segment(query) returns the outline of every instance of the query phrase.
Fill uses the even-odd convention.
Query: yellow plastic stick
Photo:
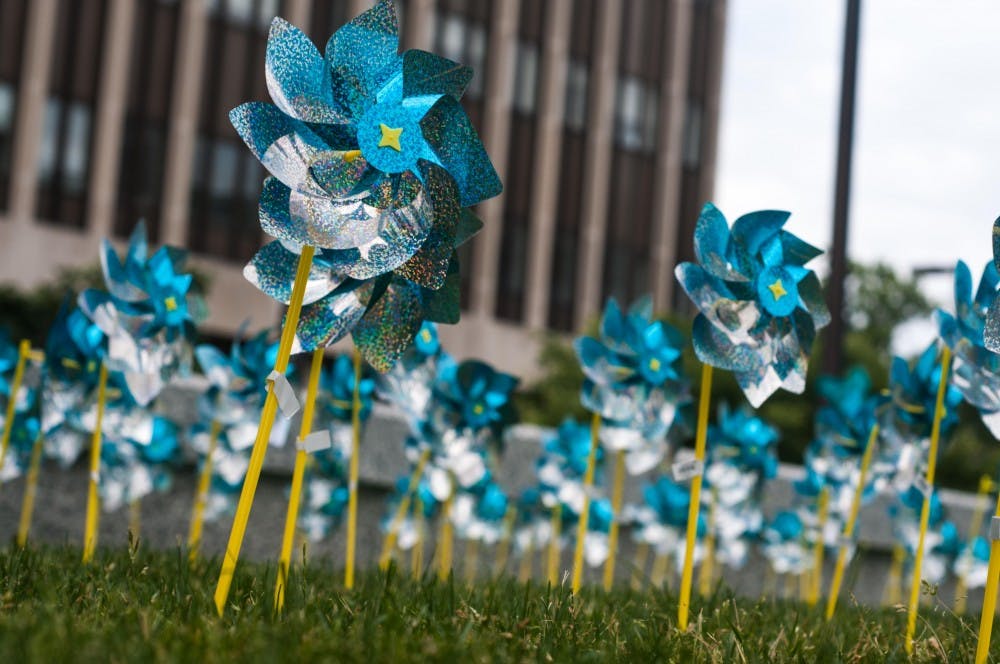
[[[686,531],[685,556],[682,572],[678,610],[678,626],[681,631],[687,630],[693,572],[693,561],[700,504],[700,495],[703,476],[699,473],[693,477],[690,493],[690,501]],[[695,450],[695,457],[699,462],[703,462],[705,455],[712,377],[712,366],[704,363],[702,370]]]
[[[204,511],[211,482],[213,463],[213,456],[216,448],[221,426],[217,420],[212,420],[210,427],[208,448],[199,477],[192,513],[188,539],[188,552],[189,562],[193,563],[198,559],[203,529]]]
[[[411,574],[414,579],[420,579],[422,575],[423,571],[424,535],[424,508],[422,499],[417,494],[415,501],[414,519],[416,534],[416,541],[413,546],[411,552]]]
[[[814,563],[808,593],[806,600],[808,606],[815,606],[819,599],[822,583],[825,546],[824,537],[827,517],[829,494],[827,487],[823,487],[818,498],[818,511],[817,515],[818,527],[817,539],[814,543]]]
[[[214,596],[215,607],[220,618],[223,614],[245,534],[249,517],[277,411],[277,398],[273,389],[269,389],[263,406],[260,423],[244,481]],[[274,370],[283,375],[286,371],[300,316],[302,304],[314,253],[314,246],[304,246],[300,255],[294,284],[282,331]]]
[[[479,562],[479,541],[475,539],[467,539],[464,554],[464,574],[466,583],[471,584],[475,581],[477,574]]]
[[[561,524],[562,522],[562,503],[558,501],[552,510],[550,520],[550,534],[548,546],[546,573],[548,583],[554,588],[559,582],[560,550]]]
[[[583,491],[584,491],[582,508],[579,516],[573,563],[572,582],[571,588],[574,595],[578,592],[582,584],[584,549],[585,540],[588,528],[590,505],[590,495],[594,482],[596,459],[601,421],[600,416],[596,413],[592,416],[591,433],[591,442],[589,450],[587,466],[585,471]]]
[[[352,405],[352,450],[349,468],[349,495],[345,566],[345,587],[350,590],[354,588],[357,515],[359,464],[361,427],[360,418],[361,403],[360,398],[360,389],[362,362],[361,352],[355,347],[353,358],[354,362],[354,387]]]
[[[533,530],[530,534],[526,547],[521,553],[521,558],[518,571],[518,581],[525,583],[530,580],[533,573],[534,549],[535,536]]]
[[[715,529],[717,505],[717,491],[714,486],[710,493],[710,507],[705,539],[705,545],[704,558],[699,570],[699,594],[703,597],[710,595],[714,571],[715,545]]]
[[[906,555],[905,551],[901,544],[896,543],[893,548],[893,554],[886,585],[883,594],[883,604],[890,606],[894,606],[899,604],[901,600],[902,570]]]
[[[0,439],[0,468],[3,468],[8,450],[14,423],[16,408],[20,389],[23,379],[26,361],[31,353],[30,341],[22,340],[19,345],[18,357],[6,407],[4,426]]]
[[[40,432],[33,444],[28,473],[27,475],[17,537],[17,546],[23,548],[26,544],[32,518],[36,492],[38,476],[43,448],[43,436]]]
[[[439,542],[438,569],[438,578],[441,582],[447,580],[452,568],[452,558],[453,528],[451,520],[451,511],[454,497],[452,493],[443,505],[443,509],[441,515],[441,528]]]
[[[283,608],[295,537],[297,521],[305,471],[309,454],[303,449],[298,449],[295,458],[292,482],[284,527],[273,602],[275,611],[280,614]],[[316,400],[324,355],[324,348],[317,348],[313,352],[307,388],[307,392],[300,425],[299,441],[304,441],[311,432]]]
[[[100,510],[98,488],[102,435],[103,417],[106,399],[108,374],[106,365],[102,362],[99,372],[97,405],[95,426],[92,434],[89,473],[88,495],[82,560],[84,564],[91,563],[97,543]]]
[[[650,577],[650,581],[653,588],[660,589],[664,584],[669,566],[670,560],[669,554],[665,553],[657,552],[654,558]]]
[[[605,591],[610,591],[613,585],[619,534],[619,523],[621,519],[625,473],[625,450],[619,450],[616,454],[614,476],[614,482],[612,492],[612,508],[614,516],[610,525],[608,542],[609,546],[608,558],[605,563],[603,583]]]
[[[933,490],[941,424],[945,411],[944,400],[948,379],[951,355],[950,348],[946,345],[942,349],[940,376],[933,421],[926,478],[928,492],[923,501],[921,512],[919,538],[914,560],[905,645],[907,655],[913,652],[922,577],[921,578],[926,532],[928,527],[930,508],[930,497]]]
[[[418,487],[422,474],[430,455],[430,447],[424,448],[410,477],[406,493],[402,497],[386,534],[379,560],[379,567],[383,572],[387,569],[394,550],[399,529],[409,509],[412,498]]]
[[[995,610],[997,600],[998,582],[1000,582],[1000,540],[992,539],[990,545],[990,555],[987,579],[982,609],[975,664],[986,664],[988,657]],[[994,518],[1000,518],[1000,495],[998,495],[997,503],[994,514]]]
[[[514,505],[510,505],[507,510],[504,517],[502,535],[497,547],[496,557],[494,563],[494,576],[500,576],[504,574],[508,564],[512,535],[517,514],[517,510]]]
[[[634,590],[639,590],[642,586],[642,579],[644,575],[649,555],[650,548],[647,542],[643,541],[638,544],[636,551],[633,569],[630,582],[630,587]]]
[[[987,504],[987,496],[994,490],[994,483],[988,475],[983,475],[980,479],[974,509],[971,516],[968,539],[968,550],[972,549],[976,538],[981,530]],[[956,583],[954,609],[957,614],[962,615],[966,612],[967,598],[967,588],[965,574],[959,574]]]
[[[138,539],[141,532],[141,499],[134,499],[129,504],[129,521],[128,532],[131,539]]]
[[[832,619],[835,611],[846,565],[849,548],[848,542],[852,539],[856,525],[860,506],[873,453],[879,433],[879,427],[876,423],[871,430],[861,462],[858,482],[853,495],[850,511],[843,532],[843,540],[839,549],[834,573],[829,591],[825,615],[827,620]]]

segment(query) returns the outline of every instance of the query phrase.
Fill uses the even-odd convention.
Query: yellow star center
[[[661,361],[657,358],[651,358],[648,365],[650,370],[654,372],[658,371],[661,367]]]
[[[164,299],[164,304],[168,312],[172,312],[177,310],[178,306],[176,298],[174,296],[170,296]]]
[[[477,403],[474,407],[472,412],[476,415],[480,415],[484,412],[484,408],[482,404]]]
[[[383,123],[380,123],[380,127],[382,134],[378,147],[388,147],[394,149],[398,152],[401,152],[400,137],[403,131],[403,128],[392,128]]]
[[[421,334],[421,338],[425,343],[429,343],[432,339],[431,333],[427,330],[424,330]]]
[[[782,283],[781,278],[775,280],[775,282],[769,285],[768,288],[771,292],[776,302],[783,297],[788,294]]]

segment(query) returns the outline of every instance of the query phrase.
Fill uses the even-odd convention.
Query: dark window
[[[551,261],[552,271],[550,282],[548,326],[561,331],[572,331],[574,324],[574,297],[576,285],[580,236],[584,176],[586,160],[586,128],[592,64],[592,51],[595,23],[595,0],[579,0],[574,3],[570,36],[570,59],[568,65],[556,216],[556,227]]]
[[[658,141],[659,91],[664,53],[665,4],[658,0],[628,0],[624,8],[615,110],[614,137],[604,259],[603,298],[616,297],[623,306],[652,289],[650,252],[656,223],[653,218]]]
[[[544,3],[522,0],[519,17],[518,36],[515,51],[515,70],[508,156],[508,163],[504,197],[504,221],[497,286],[496,314],[499,318],[512,321],[521,321],[523,313],[533,176],[532,166],[535,149],[535,131],[536,109],[539,93],[539,81]]]
[[[272,20],[280,11],[280,0],[217,0],[211,8],[203,77],[199,123],[192,187],[189,244],[193,250],[241,262],[249,259],[260,245],[261,233],[258,221],[258,197],[265,172],[232,128],[228,116],[231,109],[247,101],[269,99],[263,74],[267,34]]]
[[[483,99],[486,77],[486,58],[489,35],[489,23],[493,0],[439,0],[436,10],[433,53],[474,68],[474,75],[462,100],[463,105],[474,127],[481,132],[483,116]],[[461,308],[468,308],[471,298],[474,243],[478,240],[474,238],[458,249],[461,272]]]
[[[125,125],[119,169],[118,206],[114,229],[116,235],[127,236],[137,221],[144,220],[151,240],[156,241],[159,235],[159,217],[167,149],[168,125],[176,55],[178,44],[179,2],[175,0],[142,0],[137,3],[133,26],[132,49],[129,74]]]
[[[56,11],[57,23],[53,43],[53,56],[48,95],[44,111],[42,135],[38,158],[38,182],[37,215],[40,219],[68,227],[82,228],[85,222],[87,185],[89,177],[95,112],[102,65],[106,0],[58,0]]]
[[[21,71],[28,4],[27,0],[0,0],[0,14],[3,18],[0,22],[0,211],[8,208],[16,109]]]

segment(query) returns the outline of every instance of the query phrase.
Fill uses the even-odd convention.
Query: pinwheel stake
[[[352,405],[352,448],[349,472],[349,499],[346,550],[345,585],[346,589],[353,589],[355,574],[355,560],[357,513],[357,501],[359,470],[360,440],[361,431],[360,412],[361,408],[360,391],[362,364],[362,358],[359,350],[355,349],[353,358],[354,362],[354,385]]]
[[[714,572],[715,552],[715,528],[717,516],[718,491],[714,486],[710,493],[710,507],[705,540],[705,548],[704,559],[699,570],[699,593],[702,597],[706,597],[710,594]]]
[[[687,630],[693,575],[693,563],[700,504],[700,495],[702,483],[702,473],[700,469],[694,476],[691,484],[689,509],[686,527],[685,556],[682,571],[678,609],[678,626],[681,631]],[[700,466],[704,465],[713,370],[711,365],[703,363],[699,400],[695,450],[696,463]]]
[[[401,499],[384,539],[379,561],[380,570],[385,571],[388,567],[392,557],[392,553],[395,547],[399,529],[409,510],[411,502],[420,482],[425,467],[429,459],[431,451],[431,447],[425,447],[422,451],[417,463],[410,477],[406,492]]]
[[[821,489],[818,499],[817,522],[817,538],[814,544],[814,563],[806,601],[808,606],[815,606],[818,601],[822,584],[825,546],[824,536],[826,524],[829,495],[829,490],[825,486]]]
[[[574,595],[578,593],[582,583],[584,545],[588,529],[591,493],[593,489],[601,420],[600,416],[596,413],[592,416],[591,433],[591,443],[589,451],[583,486],[583,497],[582,506],[579,516],[573,563],[572,582],[571,588]]]
[[[100,468],[100,457],[102,442],[102,433],[103,419],[106,401],[108,373],[107,366],[102,361],[99,372],[96,419],[91,441],[88,493],[82,561],[85,564],[89,564],[93,558],[97,542],[99,520],[100,514],[98,487]]]
[[[6,408],[4,428],[0,440],[0,469],[4,466],[14,425],[15,414],[18,397],[24,374],[25,366],[31,351],[30,341],[22,340],[19,345],[18,358]]]
[[[616,557],[618,548],[619,526],[622,509],[625,472],[625,450],[619,450],[615,456],[614,481],[612,491],[612,508],[614,515],[610,525],[608,542],[609,552],[608,557],[605,563],[603,583],[605,591],[610,591],[613,585]]]
[[[642,586],[642,580],[648,560],[650,549],[649,544],[644,541],[640,541],[637,547],[633,564],[633,569],[630,583],[630,587],[634,590],[639,590]]]
[[[853,496],[848,518],[845,523],[835,568],[828,596],[825,615],[827,620],[831,620],[835,611],[846,565],[849,549],[854,533],[868,472],[879,433],[879,428],[877,424],[872,428],[862,459],[858,481]]]
[[[925,480],[926,484],[920,519],[920,529],[917,548],[915,554],[909,603],[905,645],[906,654],[913,654],[914,640],[921,587],[921,576],[925,542],[930,513],[930,500],[933,489],[941,426],[941,422],[945,414],[944,399],[948,383],[951,355],[950,349],[946,344],[942,350],[939,382],[931,436],[927,470]]]
[[[501,577],[506,570],[509,558],[511,542],[515,522],[517,515],[517,508],[511,504],[508,508],[504,518],[502,534],[501,538],[498,544],[496,555],[494,562],[494,577]]]
[[[753,212],[736,219],[731,227],[721,212],[709,202],[703,207],[695,228],[695,253],[699,263],[683,262],[674,270],[678,280],[699,311],[692,328],[695,353],[704,366],[696,446],[697,463],[703,463],[712,366],[730,370],[753,407],[759,407],[778,387],[800,394],[804,389],[808,358],[818,329],[829,323],[831,317],[823,301],[818,276],[804,265],[822,253],[783,228],[790,215],[786,212],[768,210]],[[697,531],[701,481],[700,471],[692,481],[684,565],[678,611],[678,627],[687,630],[695,536]]]
[[[246,529],[247,524],[279,404],[274,388],[268,390],[263,409],[247,472],[241,492],[214,597],[215,606],[220,618],[224,613],[225,607]],[[305,245],[300,255],[290,301],[283,326],[274,370],[282,375],[286,372],[297,327],[314,252],[314,247]]]
[[[213,458],[217,445],[221,427],[218,420],[213,420],[210,426],[208,447],[196,490],[188,539],[188,556],[191,563],[198,559],[202,535],[204,518],[204,512],[211,483],[213,464]]]
[[[971,516],[969,530],[969,541],[967,545],[971,550],[982,527],[988,501],[988,497],[997,487],[989,476],[985,475],[980,478],[976,499],[976,503]],[[965,613],[967,601],[967,592],[966,575],[962,573],[957,577],[954,606],[955,612],[961,616]]]
[[[425,525],[424,514],[424,505],[422,500],[418,494],[415,500],[415,524],[416,540],[411,550],[411,577],[416,580],[421,578],[423,572],[424,536]]]
[[[274,609],[279,615],[283,609],[295,535],[304,476],[308,459],[308,452],[301,444],[297,450],[294,465],[292,482],[283,535],[274,595]],[[304,442],[311,432],[314,412],[324,353],[323,349],[315,349],[313,353],[307,389],[306,401],[303,409],[298,440]]]
[[[553,508],[550,519],[550,533],[548,546],[546,572],[547,580],[550,586],[554,587],[558,584],[559,578],[560,550],[559,542],[561,535],[562,511],[562,502],[557,502]]]
[[[37,483],[43,448],[44,435],[40,432],[33,445],[24,492],[16,542],[18,547],[24,548],[26,544],[33,514]]]
[[[979,630],[976,658],[976,664],[986,664],[988,657],[995,610],[997,601],[998,583],[1000,583],[1000,494],[998,497],[995,512],[990,524],[990,554],[988,571]]]
[[[440,517],[441,523],[438,547],[438,577],[439,581],[446,581],[451,572],[452,566],[453,528],[451,517],[452,507],[454,499],[454,489],[451,493],[443,505]]]

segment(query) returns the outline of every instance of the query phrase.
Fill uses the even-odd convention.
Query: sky
[[[992,223],[1000,214],[1000,24],[1000,1],[986,0],[863,0],[850,212],[849,255],[861,262],[886,261],[905,274],[919,266],[953,266],[961,257],[977,276],[992,255]],[[837,0],[729,0],[724,67],[716,202],[730,219],[757,208],[780,208],[793,212],[788,229],[821,248],[830,245],[845,1]],[[926,293],[951,308],[951,276],[926,278]],[[905,347],[927,343],[913,337]]]

